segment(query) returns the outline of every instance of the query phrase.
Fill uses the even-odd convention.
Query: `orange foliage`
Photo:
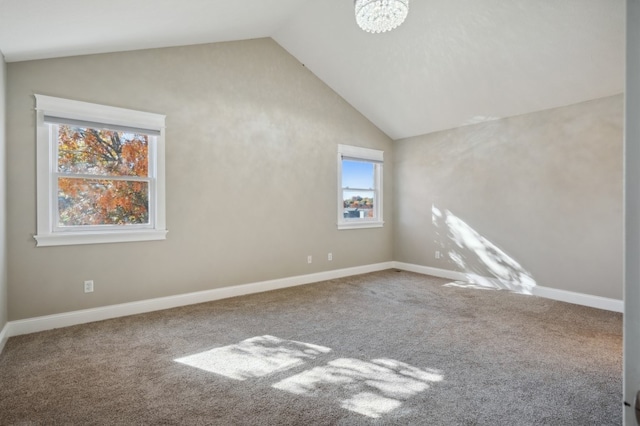
[[[58,172],[62,175],[58,180],[59,224],[63,226],[148,223],[148,182],[142,181],[127,180],[126,177],[148,177],[148,136],[110,130],[59,126],[58,143]],[[126,179],[110,179],[110,177],[118,177]],[[94,178],[77,175],[90,175]]]

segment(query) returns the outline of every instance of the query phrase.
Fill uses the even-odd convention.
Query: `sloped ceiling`
[[[8,62],[73,55],[266,37],[270,36],[394,140],[487,120],[527,113],[621,93],[624,87],[624,45],[625,1],[618,0],[411,0],[409,15],[405,23],[393,32],[373,35],[364,32],[355,25],[352,0],[55,0],[0,0],[0,49]]]

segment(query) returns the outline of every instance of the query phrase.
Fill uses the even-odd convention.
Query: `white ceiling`
[[[355,24],[351,0],[0,0],[0,49],[8,62],[54,57],[266,37],[271,37],[393,139],[398,139],[492,119],[522,114],[621,93],[624,87],[624,48],[625,0],[411,0],[408,18],[402,26],[392,32],[374,35],[363,32]]]

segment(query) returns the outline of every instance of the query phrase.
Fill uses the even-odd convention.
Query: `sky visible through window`
[[[374,164],[366,162],[358,161],[343,160],[342,165],[342,187],[345,188],[374,189]]]

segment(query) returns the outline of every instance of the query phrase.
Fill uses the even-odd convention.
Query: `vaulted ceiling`
[[[271,37],[394,140],[498,118],[522,114],[621,93],[624,89],[624,50],[625,0],[410,0],[409,17],[397,30],[381,34],[366,34],[355,25],[353,0],[0,0],[0,49],[8,62],[75,55],[267,37]]]

